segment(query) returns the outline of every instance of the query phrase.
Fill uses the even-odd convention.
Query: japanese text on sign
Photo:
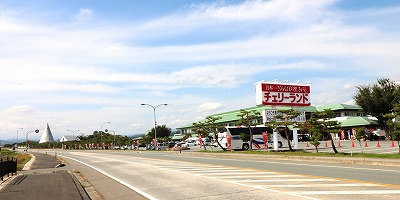
[[[263,104],[266,105],[284,105],[299,106],[310,105],[310,104],[307,93],[296,93],[278,92],[264,92],[263,100]]]
[[[311,105],[309,94],[310,92],[310,85],[290,84],[286,84],[264,83],[258,83],[256,86],[256,97],[257,105],[271,105],[275,106],[279,105],[284,106],[307,106]]]

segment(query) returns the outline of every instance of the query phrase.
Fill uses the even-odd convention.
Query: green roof
[[[170,138],[173,140],[180,140],[186,135],[175,135]]]
[[[360,106],[356,105],[339,104],[338,104],[332,104],[330,105],[318,106],[315,108],[319,111],[324,111],[326,109],[330,109],[334,111],[337,110],[362,110],[362,108]]]
[[[341,127],[350,127],[363,126],[376,125],[377,123],[377,122],[367,117],[350,117],[344,120],[336,120],[341,123]]]
[[[211,115],[209,116],[214,117],[221,117],[221,119],[216,121],[216,123],[224,123],[229,122],[238,121],[239,119],[238,115],[240,114],[240,110],[233,110],[235,111],[231,111],[217,114]],[[252,107],[244,109],[244,110],[248,111],[252,110],[256,110],[261,114],[262,111],[266,109],[270,109],[287,110],[292,108],[290,107],[278,107],[274,108],[271,106],[254,106],[256,107]],[[306,106],[304,107],[296,107],[293,109],[298,110],[305,110],[307,114],[308,113],[315,112],[317,111],[316,107],[312,106]],[[193,127],[193,124],[189,124],[178,128],[188,128]],[[205,122],[205,118],[204,120],[198,121],[201,122]]]

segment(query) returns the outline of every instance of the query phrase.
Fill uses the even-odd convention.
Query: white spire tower
[[[47,126],[44,130],[40,140],[39,143],[54,142],[55,142],[50,129],[49,126],[48,122],[47,124]]]

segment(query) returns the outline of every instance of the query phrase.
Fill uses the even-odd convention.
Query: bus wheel
[[[282,146],[282,142],[279,141],[278,144],[278,148],[281,148]]]
[[[249,150],[249,144],[243,144],[242,149],[245,150]]]

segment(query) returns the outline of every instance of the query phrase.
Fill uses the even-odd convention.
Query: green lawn
[[[2,158],[11,157],[17,158],[17,169],[18,171],[22,170],[24,166],[31,158],[30,154],[19,153],[12,151],[4,149],[3,150],[2,148],[1,153]]]

